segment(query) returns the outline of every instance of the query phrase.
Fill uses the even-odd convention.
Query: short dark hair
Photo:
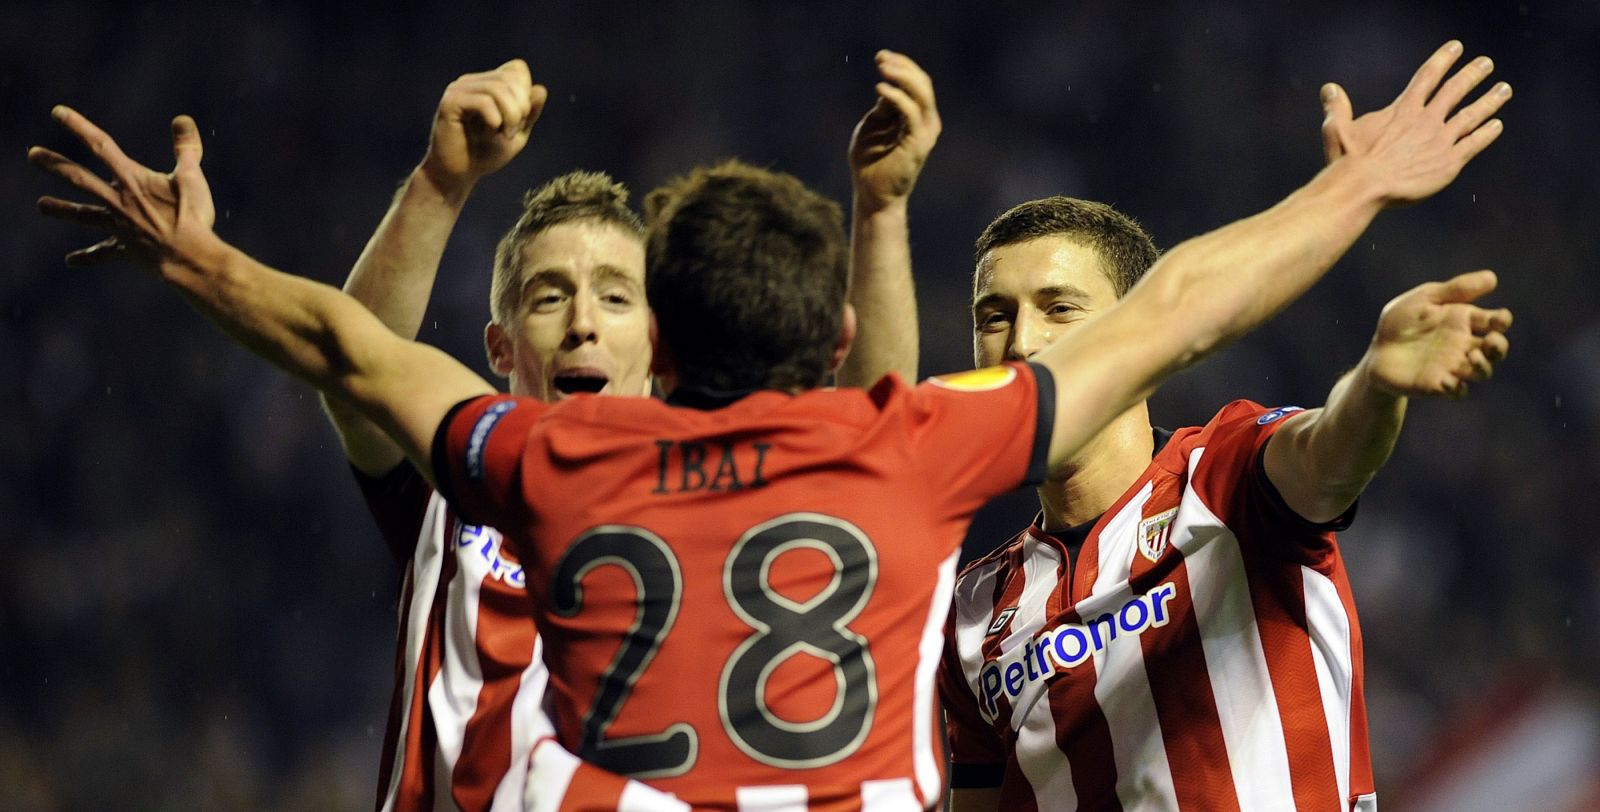
[[[496,322],[507,325],[517,310],[521,292],[520,273],[525,245],[544,230],[566,222],[589,220],[617,226],[633,236],[643,239],[644,231],[640,217],[627,206],[629,194],[625,186],[603,172],[573,171],[558,177],[524,194],[522,213],[514,225],[503,235],[496,249],[491,286],[491,315]]]
[[[840,206],[789,175],[730,160],[671,180],[647,196],[647,295],[682,384],[726,392],[766,388],[794,391],[819,386],[825,381],[842,324],[848,281],[847,254]]]
[[[995,248],[1049,236],[1059,236],[1081,242],[1100,253],[1105,270],[1119,298],[1127,293],[1157,259],[1159,252],[1149,234],[1132,218],[1103,203],[1061,196],[1053,196],[1020,204],[999,215],[980,235],[975,246],[975,264],[981,264],[983,257]]]

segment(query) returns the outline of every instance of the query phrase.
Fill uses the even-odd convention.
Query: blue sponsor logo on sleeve
[[[483,451],[489,435],[505,413],[516,407],[516,400],[504,400],[496,403],[489,407],[484,414],[480,416],[470,432],[466,452],[466,471],[469,481],[480,482],[484,479]]]
[[[1274,409],[1260,416],[1256,422],[1259,425],[1267,425],[1289,414],[1303,410],[1303,407],[1293,406],[1286,406]]]

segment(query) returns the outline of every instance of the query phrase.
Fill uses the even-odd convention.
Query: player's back
[[[498,399],[475,401],[449,422],[450,481],[466,510],[486,510],[517,544],[540,612],[561,740],[585,758],[667,790],[696,806],[803,808],[917,808],[934,804],[942,791],[934,675],[959,545],[972,513],[991,496],[1017,486],[1042,465],[1031,426],[1038,408],[1033,375],[1010,366],[981,377],[910,389],[892,380],[874,390],[817,390],[794,396],[763,390],[725,406],[699,398],[699,410],[643,400],[587,399],[534,416],[536,405]],[[491,494],[514,488],[522,501],[497,503]]]

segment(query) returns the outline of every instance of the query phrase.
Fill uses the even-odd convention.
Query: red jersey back
[[[648,782],[695,806],[833,809],[928,807],[942,796],[942,769],[934,681],[959,547],[973,513],[990,497],[1042,477],[1053,415],[1053,386],[1044,368],[1018,364],[907,386],[893,376],[872,390],[761,391],[712,408],[686,408],[643,399],[582,398],[555,406],[503,396],[480,397],[458,407],[442,424],[433,457],[441,488],[466,516],[500,527],[526,569],[551,675],[552,709],[560,741],[589,762]]]

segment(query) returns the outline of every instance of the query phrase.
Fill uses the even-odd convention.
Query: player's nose
[[[1049,344],[1050,336],[1049,329],[1036,320],[1019,314],[1012,329],[1011,339],[1008,345],[1008,360],[1026,360]]]
[[[573,297],[568,322],[566,340],[571,345],[577,345],[598,340],[597,332],[596,305],[580,294]]]

